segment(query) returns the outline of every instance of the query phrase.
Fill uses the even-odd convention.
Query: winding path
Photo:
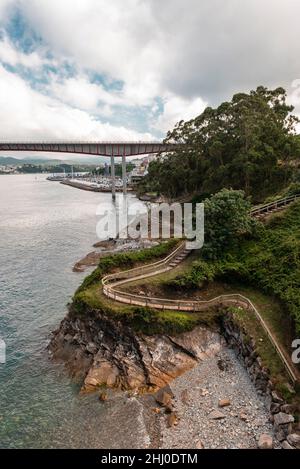
[[[253,312],[262,326],[274,348],[278,354],[292,382],[294,383],[300,380],[299,372],[293,365],[287,351],[282,348],[255,306],[250,299],[240,294],[231,294],[221,295],[209,300],[204,300],[190,301],[151,297],[129,293],[118,289],[122,285],[157,275],[172,270],[187,257],[190,251],[187,250],[183,240],[176,249],[163,259],[159,261],[132,269],[107,275],[102,279],[103,293],[112,300],[127,304],[164,310],[172,310],[196,312],[203,311],[215,306],[233,306],[245,309]],[[300,193],[293,196],[282,199],[276,201],[251,210],[252,217],[260,218],[268,214],[282,209],[300,197]]]

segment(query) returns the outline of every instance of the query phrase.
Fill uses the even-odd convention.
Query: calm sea
[[[96,208],[99,203],[111,203],[111,195],[82,191],[54,182],[47,181],[44,175],[19,175],[15,176],[0,176],[0,336],[7,344],[7,362],[0,365],[0,448],[122,448],[143,446],[145,439],[143,422],[140,416],[141,411],[139,402],[117,395],[107,403],[101,405],[96,396],[78,397],[78,386],[69,379],[61,365],[54,364],[49,360],[46,348],[52,330],[56,329],[66,313],[66,306],[85,274],[72,273],[72,265],[92,249],[92,245],[96,240]]]

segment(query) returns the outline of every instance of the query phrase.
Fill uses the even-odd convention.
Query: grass
[[[104,295],[99,284],[95,283],[79,293],[72,305],[71,314],[78,316],[85,316],[89,314],[97,315],[98,314],[103,314],[116,320],[119,320],[128,326],[132,327],[135,332],[141,332],[148,335],[159,334],[176,334],[192,330],[194,327],[201,324],[213,327],[216,323],[219,313],[215,312],[207,314],[199,313],[190,313],[168,310],[166,311],[120,304],[109,299]]]
[[[101,259],[98,266],[83,282],[74,295],[73,302],[70,309],[70,314],[80,316],[84,316],[90,314],[104,314],[122,322],[131,327],[137,332],[142,332],[149,335],[162,333],[175,334],[192,330],[196,325],[200,324],[213,325],[218,314],[217,312],[207,315],[193,314],[182,312],[167,310],[165,311],[119,304],[107,298],[102,292],[101,279],[107,273],[126,268],[131,268],[166,256],[179,242],[173,239],[152,248],[144,250],[112,255]]]
[[[295,334],[300,334],[300,202],[296,202],[285,211],[271,216],[266,226],[259,225],[254,237],[241,239],[235,247],[225,250],[221,258],[216,261],[210,261],[203,259],[199,256],[199,260],[193,264],[192,268],[169,283],[170,287],[183,291],[195,289],[210,280],[216,279],[234,283],[238,282],[244,285],[254,286],[258,290],[278,299],[283,313],[287,316],[286,322],[294,325]],[[274,328],[277,328],[275,316],[269,316]]]

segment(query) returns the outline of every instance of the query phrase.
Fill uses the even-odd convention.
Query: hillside
[[[171,282],[169,286],[184,290],[197,288],[205,282],[219,280],[246,286],[252,286],[278,299],[281,303],[283,316],[289,319],[292,334],[300,334],[300,294],[299,290],[300,280],[300,202],[297,202],[283,212],[271,215],[266,225],[259,225],[253,236],[241,239],[239,243],[229,246],[217,260],[207,260],[202,258],[195,262],[189,270]]]

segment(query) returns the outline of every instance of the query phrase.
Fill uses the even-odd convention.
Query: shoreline
[[[83,183],[68,180],[64,181],[60,181],[60,184],[66,185],[72,187],[83,190],[92,192],[96,192],[111,193],[111,188],[106,188],[87,186],[87,185]],[[116,192],[120,192],[124,191],[122,187],[117,187],[115,188]],[[132,192],[132,190],[129,186],[127,189],[128,192]]]

